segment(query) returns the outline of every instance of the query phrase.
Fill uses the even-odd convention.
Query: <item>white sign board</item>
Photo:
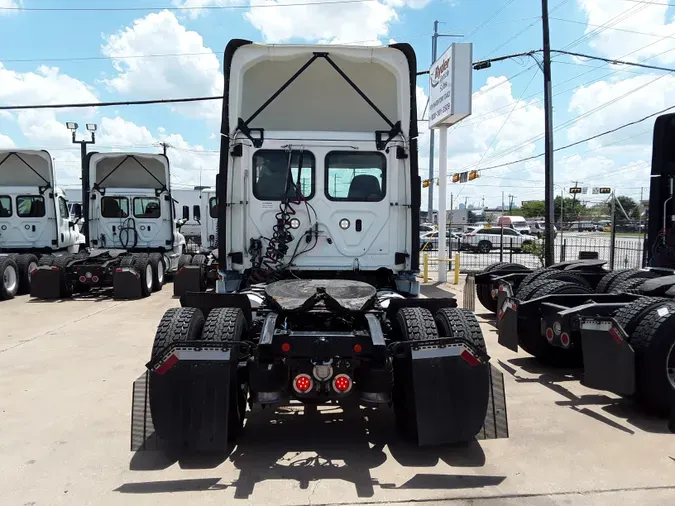
[[[455,43],[430,67],[429,106],[429,127],[434,128],[455,124],[471,114],[472,72],[472,43]]]

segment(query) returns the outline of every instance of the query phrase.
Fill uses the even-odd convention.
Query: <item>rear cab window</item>
[[[218,216],[217,202],[217,198],[212,196],[209,200],[209,214],[211,218],[217,218]]]
[[[0,218],[7,218],[12,216],[12,201],[10,197],[5,195],[0,195]]]
[[[315,156],[308,150],[295,150],[289,151],[280,149],[278,150],[258,150],[253,156],[253,193],[256,199],[262,201],[282,201],[285,197],[290,200],[295,200],[300,193],[307,201],[314,196],[314,182]]]
[[[350,152],[334,151],[327,154],[325,160],[325,188],[327,198],[334,201],[377,202],[382,201],[386,194],[386,157],[380,152]]]
[[[28,218],[37,218],[44,217],[46,213],[44,197],[35,195],[24,195],[16,197],[17,214],[19,217]]]
[[[101,202],[101,215],[105,218],[127,218],[129,215],[129,203],[127,197],[108,196],[106,197],[102,197]]]
[[[160,203],[160,199],[153,197],[136,197],[134,200],[134,216],[137,218],[160,218],[161,214]]]

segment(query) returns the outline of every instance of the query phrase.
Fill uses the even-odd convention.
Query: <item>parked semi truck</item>
[[[379,47],[256,44],[233,39],[226,48],[220,172],[217,183],[218,277],[215,292],[183,294],[180,307],[169,309],[159,322],[146,374],[135,383],[131,447],[140,449],[150,439],[177,453],[223,451],[240,433],[248,405],[339,404],[349,399],[365,405],[386,408],[391,404],[401,434],[422,446],[507,436],[502,375],[491,366],[477,319],[470,311],[457,308],[455,298],[419,298],[419,216],[421,183],[418,173],[415,54],[408,43]]]
[[[145,153],[120,152],[116,153],[90,153],[87,158],[83,175],[84,229],[88,250],[86,255],[44,258],[34,276],[31,293],[33,297],[45,299],[68,297],[76,292],[87,291],[93,288],[113,288],[113,297],[124,299],[142,298],[162,289],[167,276],[175,273],[185,246],[185,240],[178,230],[180,223],[176,223],[174,205],[169,188],[170,181],[169,162],[167,156]]]
[[[71,219],[65,194],[56,184],[52,158],[49,152],[41,150],[0,150],[0,280],[0,300],[13,298],[17,293],[30,293],[32,275],[44,257],[57,258],[67,254],[76,255],[85,241],[79,229],[78,220]]]
[[[641,405],[659,414],[671,411],[675,428],[675,195],[674,189],[675,167],[675,113],[657,117],[654,128],[648,231],[644,269],[607,270],[604,261],[594,260],[565,262],[543,269],[531,270],[517,264],[495,264],[476,277],[477,295],[483,304],[497,313],[499,343],[514,351],[521,348],[546,365],[583,367],[583,382],[586,386],[634,397]]]

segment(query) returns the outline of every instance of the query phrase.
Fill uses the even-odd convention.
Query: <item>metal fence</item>
[[[583,237],[583,233],[576,233],[572,235],[559,234],[555,242],[554,253],[556,262],[585,258],[596,258],[606,261],[608,268],[639,268],[645,266],[644,239],[640,236],[625,238],[617,238],[613,243],[610,235],[603,236]],[[449,245],[447,258],[448,270],[453,270],[458,254],[461,273],[475,273],[481,271],[488,266],[497,262],[506,262],[517,263],[532,268],[538,268],[544,266],[543,255],[543,248],[536,248],[540,251],[530,252],[521,251],[506,239],[502,245],[497,246],[488,253],[479,253],[462,247],[460,239],[453,239]],[[428,245],[420,251],[420,265],[423,267],[426,255],[430,273],[438,270],[438,248]]]

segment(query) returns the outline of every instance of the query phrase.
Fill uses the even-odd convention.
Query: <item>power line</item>
[[[173,98],[174,99],[155,99],[147,100],[125,101],[102,102],[88,103],[56,104],[21,105],[16,106],[0,106],[0,110],[19,110],[42,109],[86,108],[87,107],[105,107],[125,105],[138,105],[159,104],[196,102],[216,100],[222,100],[223,96],[205,96],[203,97]]]
[[[670,110],[675,109],[675,105],[656,112],[634,121],[621,125],[620,126],[580,140],[552,150],[555,152],[570,148],[589,141],[615,132],[633,125],[638,124],[646,120],[664,113]],[[479,169],[479,172],[504,167],[531,160],[544,156],[544,152],[539,154],[535,155],[518,160]]]
[[[635,34],[648,36],[659,37],[663,37],[663,35],[623,28],[612,27],[608,26],[604,28],[606,29]],[[550,17],[549,19],[559,21],[575,24],[583,25],[589,27],[602,27],[605,25],[601,25],[591,24],[586,22],[554,17]],[[665,38],[675,38],[675,36],[668,36]]]
[[[605,58],[597,56],[588,55],[580,53],[572,52],[561,50],[552,50],[552,52],[573,56],[585,58],[592,60],[596,60],[605,62],[611,64],[620,65],[624,65],[648,69],[655,70],[660,70],[670,72],[675,72],[675,68],[664,67],[651,65],[647,65],[639,63],[627,61]]]
[[[166,10],[173,11],[214,10],[234,10],[266,8],[304,6],[340,4],[352,4],[378,2],[378,0],[332,0],[328,1],[304,2],[254,5],[247,4],[243,5],[228,5],[222,6],[218,5],[206,6],[176,6],[136,7],[0,7],[0,11],[52,12],[130,12],[134,11],[153,12]]]

